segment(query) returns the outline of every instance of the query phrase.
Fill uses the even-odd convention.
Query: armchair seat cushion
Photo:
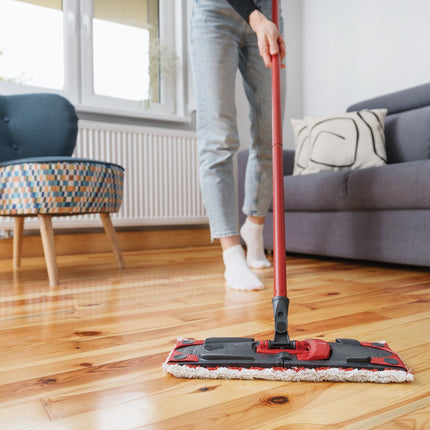
[[[4,162],[0,163],[0,216],[50,214],[59,215],[82,214],[108,212],[117,212],[121,206],[123,189],[124,170],[121,166],[111,163],[68,157],[38,157]]]

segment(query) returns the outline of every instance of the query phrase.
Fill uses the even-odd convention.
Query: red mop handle
[[[279,55],[272,55],[272,151],[273,173],[273,235],[274,257],[274,296],[282,296],[287,297],[286,268],[285,229],[284,207],[283,160],[282,127],[281,90],[280,76],[281,60]],[[278,0],[272,0],[272,21],[279,27],[279,11]]]

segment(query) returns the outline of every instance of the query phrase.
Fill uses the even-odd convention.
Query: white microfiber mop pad
[[[362,369],[357,369],[347,370],[339,368],[330,368],[312,369],[298,368],[279,370],[270,368],[266,369],[252,369],[242,368],[240,369],[221,367],[214,369],[209,369],[195,366],[171,364],[164,363],[162,367],[165,372],[179,378],[216,379],[241,379],[246,380],[263,379],[265,380],[295,382],[299,381],[318,382],[328,381],[335,382],[362,382],[385,383],[393,383],[412,382],[414,378],[412,373],[398,370],[373,371]]]

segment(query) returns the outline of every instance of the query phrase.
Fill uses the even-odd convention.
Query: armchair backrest
[[[6,96],[0,94],[0,162],[26,158],[46,156],[71,156],[75,147],[78,128],[78,119],[73,105],[66,99],[60,95],[43,93],[25,94]]]

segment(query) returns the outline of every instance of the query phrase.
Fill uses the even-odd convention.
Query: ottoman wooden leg
[[[14,218],[13,242],[13,267],[16,268],[20,267],[21,262],[22,250],[23,231],[24,225],[24,217],[19,216]]]
[[[54,286],[58,284],[58,273],[56,261],[56,254],[55,249],[54,234],[52,224],[52,220],[50,215],[40,214],[39,213],[38,217],[40,224],[40,229],[47,268],[50,286]]]
[[[99,213],[100,217],[102,221],[104,229],[109,239],[116,259],[118,264],[119,268],[124,268],[125,266],[122,255],[120,249],[119,244],[115,230],[110,217],[108,213]]]

